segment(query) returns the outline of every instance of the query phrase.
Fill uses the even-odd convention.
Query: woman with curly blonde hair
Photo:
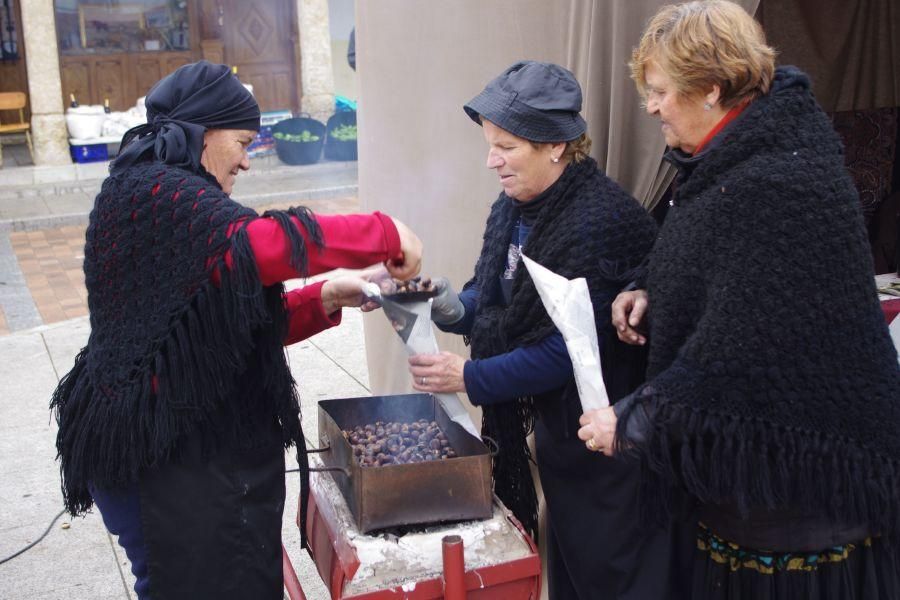
[[[739,5],[720,0],[666,6],[651,20],[632,58],[633,77],[651,115],[658,117],[678,175],[674,201],[649,260],[648,275],[641,288],[618,295],[611,315],[621,340],[651,347],[646,384],[611,408],[582,415],[579,438],[605,453],[634,453],[642,460],[644,508],[663,515],[673,489],[683,490],[696,504],[699,524],[693,576],[693,599],[880,600],[900,598],[900,559],[895,548],[900,536],[900,367],[877,301],[872,264],[855,187],[845,168],[840,140],[812,95],[809,78],[795,67],[774,65],[774,50],[767,46],[760,26]]]

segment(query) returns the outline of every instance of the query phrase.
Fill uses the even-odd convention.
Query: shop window
[[[2,4],[0,4],[0,60],[7,61],[13,61],[18,59],[19,55],[17,39],[18,33],[18,25],[15,18],[16,14],[15,7],[12,0],[2,0]]]
[[[54,0],[60,54],[65,55],[75,55],[130,52],[181,51],[190,50],[188,13],[186,0],[129,0],[122,2],[115,0]]]

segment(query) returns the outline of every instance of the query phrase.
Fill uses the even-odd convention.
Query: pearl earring
[[[559,158],[557,157],[551,157],[551,159],[553,163],[557,163],[559,162]]]
[[[710,102],[705,102],[703,106],[704,110],[709,111],[712,109],[712,104],[708,103]]]

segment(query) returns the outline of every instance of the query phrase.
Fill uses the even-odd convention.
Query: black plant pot
[[[347,140],[340,140],[336,139],[332,136],[332,132],[343,125],[356,125],[356,111],[343,111],[334,114],[328,120],[326,129],[325,156],[328,160],[345,161],[357,161],[358,153],[357,139]]]
[[[280,160],[291,165],[303,165],[317,163],[321,156],[325,138],[326,127],[322,122],[306,117],[296,117],[281,121],[272,127],[272,133],[274,138],[276,152]],[[305,130],[320,138],[316,141],[302,142],[289,141],[275,137],[276,133],[293,134],[302,134]]]

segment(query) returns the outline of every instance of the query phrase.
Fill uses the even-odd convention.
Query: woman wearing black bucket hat
[[[296,444],[301,473],[301,502],[305,508],[307,465],[297,397],[283,347],[340,322],[340,306],[360,305],[362,279],[350,277],[317,283],[286,293],[281,282],[342,267],[358,268],[384,261],[393,276],[406,280],[418,271],[422,244],[404,225],[382,214],[318,216],[301,207],[260,215],[229,198],[235,177],[250,166],[246,150],[260,124],[258,103],[225,66],[202,62],[184,66],[157,83],[147,96],[147,124],[129,131],[95,202],[86,236],[84,265],[91,326],[90,339],[52,397],[59,425],[57,441],[66,507],[73,515],[83,513],[96,503],[110,532],[117,535],[131,562],[138,598],[187,599],[273,599],[282,597],[281,525],[285,498],[284,449]]]
[[[449,353],[410,357],[415,389],[428,392],[464,391],[484,411],[483,433],[499,441],[500,451],[494,462],[495,492],[533,534],[537,528],[537,499],[530,472],[527,436],[534,430],[537,462],[548,510],[548,564],[551,599],[668,598],[667,532],[641,533],[634,512],[637,470],[588,452],[576,436],[581,409],[572,368],[562,336],[554,326],[520,260],[521,252],[566,278],[586,277],[600,339],[607,388],[613,400],[625,395],[641,382],[644,354],[619,343],[610,325],[610,303],[649,253],[657,232],[653,221],[633,199],[600,171],[589,155],[590,143],[581,111],[581,88],[571,72],[555,64],[526,61],[512,65],[463,108],[481,126],[488,145],[487,167],[497,171],[503,191],[493,205],[487,222],[482,250],[473,277],[458,296],[445,279],[436,281],[441,294],[433,302],[432,318],[442,330],[469,336],[471,360]],[[652,569],[652,575],[640,576],[638,568]]]

